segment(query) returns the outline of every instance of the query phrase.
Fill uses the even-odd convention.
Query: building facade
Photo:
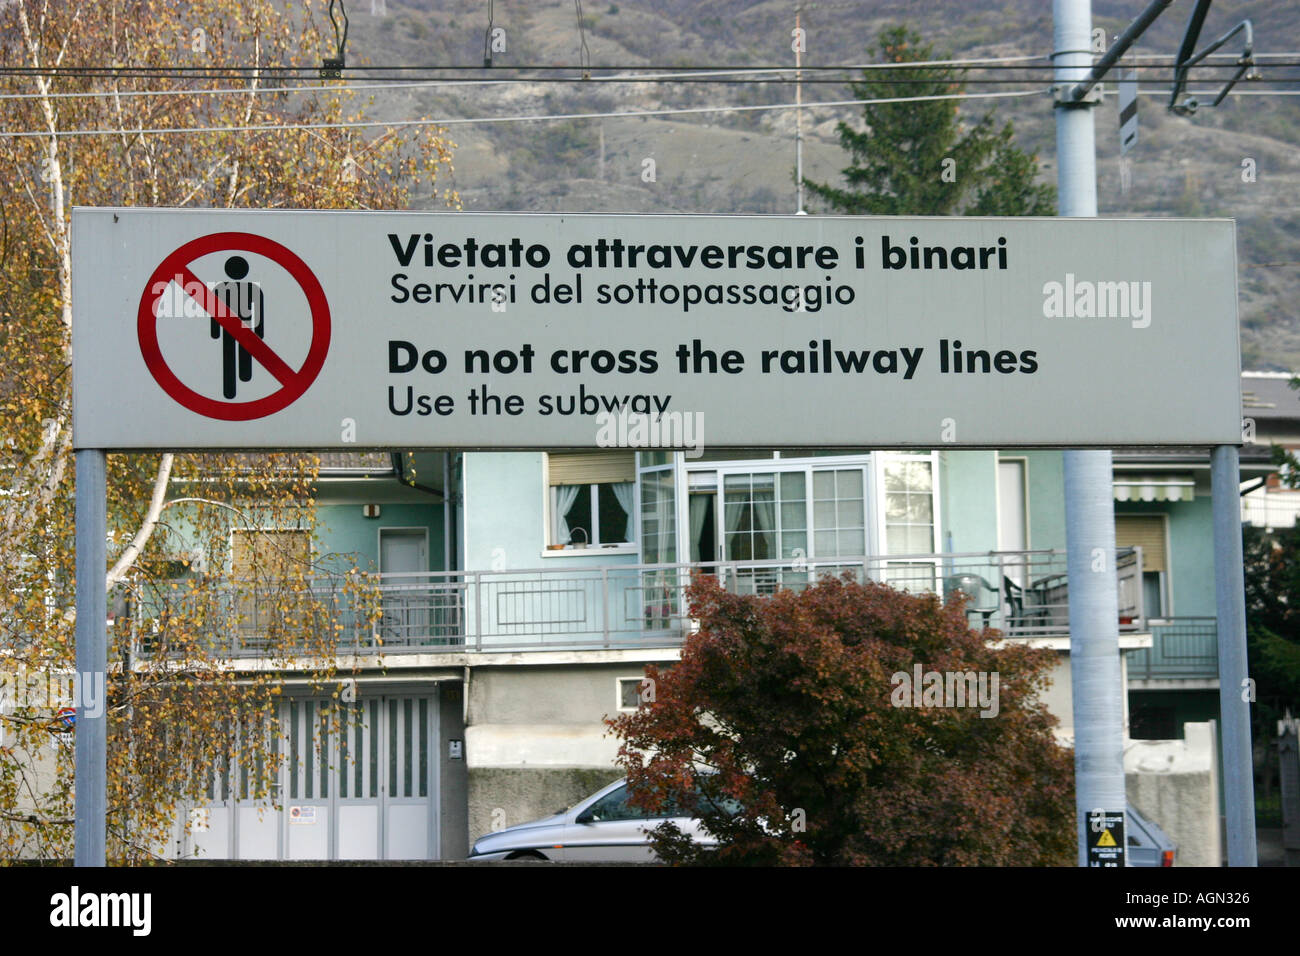
[[[1062,454],[1056,450],[920,452],[732,449],[694,455],[670,451],[486,452],[327,456],[322,465],[313,530],[261,528],[230,549],[230,567],[206,570],[237,577],[239,558],[270,538],[281,553],[306,548],[314,566],[355,566],[376,576],[380,608],[374,621],[341,609],[340,662],[350,674],[342,723],[324,727],[318,715],[330,702],[288,670],[279,728],[286,761],[265,807],[240,796],[238,775],[214,780],[209,801],[178,822],[174,852],[222,858],[351,859],[462,858],[482,833],[553,813],[619,776],[604,719],[638,705],[646,664],[671,665],[692,625],[682,594],[693,570],[717,574],[729,589],[757,595],[847,571],[914,591],[967,594],[971,625],[997,628],[1007,638],[1057,650],[1058,658],[1047,700],[1064,743],[1072,739]],[[1171,454],[1128,448],[1115,454],[1119,628],[1127,692],[1126,735],[1136,738],[1181,738],[1181,723],[1218,716],[1208,452]],[[260,667],[255,614],[232,615],[228,640],[237,666]],[[1244,456],[1243,476],[1267,472],[1263,451]]]

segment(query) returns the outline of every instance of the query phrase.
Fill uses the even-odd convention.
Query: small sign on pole
[[[1088,853],[1087,864],[1089,868],[1125,867],[1125,811],[1098,810],[1089,813],[1087,840]]]
[[[1120,147],[1121,156],[1125,154],[1137,143],[1138,137],[1137,74],[1136,70],[1130,70],[1120,78],[1118,85]]]

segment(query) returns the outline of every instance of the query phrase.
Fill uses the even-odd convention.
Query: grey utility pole
[[[1240,482],[1239,452],[1235,446],[1223,445],[1213,448],[1211,460],[1212,501],[1215,554],[1215,575],[1223,777],[1229,866],[1258,866],[1258,850],[1255,826],[1253,763],[1249,706],[1254,699],[1253,686],[1247,678],[1247,661],[1243,546],[1239,488]]]
[[[1087,828],[1089,814],[1099,810],[1123,820],[1127,804],[1123,760],[1123,688],[1118,640],[1118,605],[1111,452],[1107,450],[1069,450],[1064,453],[1064,469],[1068,570],[1071,682],[1073,703],[1077,830],[1080,866],[1088,865]],[[1059,216],[1095,217],[1097,212],[1093,97],[1072,98],[1072,89],[1087,77],[1092,66],[1090,0],[1054,0],[1054,70]]]
[[[1087,865],[1087,817],[1091,811],[1123,812],[1127,806],[1123,762],[1123,694],[1118,646],[1118,612],[1110,451],[1068,451],[1064,453],[1071,643],[1071,670],[1075,739],[1076,801],[1080,865]],[[1212,484],[1225,806],[1230,866],[1257,866],[1249,705],[1253,696],[1247,676],[1243,566],[1239,489],[1239,456],[1236,446],[1217,446],[1212,453]],[[1054,77],[1058,164],[1058,212],[1060,216],[1092,217],[1096,215],[1095,133],[1092,110],[1099,98],[1096,84],[1172,0],[1153,0],[1094,67],[1091,61],[1091,0],[1054,0]]]

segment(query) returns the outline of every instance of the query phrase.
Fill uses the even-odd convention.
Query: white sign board
[[[78,449],[722,447],[984,447],[1237,444],[1241,433],[1234,224],[1228,221],[805,217],[736,217],[111,209],[73,211],[74,433]]]

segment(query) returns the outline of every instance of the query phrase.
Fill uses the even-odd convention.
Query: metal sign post
[[[106,513],[106,454],[100,449],[80,449],[75,452],[75,545],[76,549],[75,696],[77,715],[75,726],[75,865],[103,867],[106,863],[107,747],[107,712],[105,695],[107,670]]]
[[[1241,519],[1239,451],[1233,444],[1214,447],[1211,457],[1212,501],[1215,562],[1215,580],[1225,809],[1229,865],[1254,867],[1258,864],[1253,783],[1253,750],[1251,741],[1250,708],[1254,698],[1253,683],[1248,679],[1242,524]]]

